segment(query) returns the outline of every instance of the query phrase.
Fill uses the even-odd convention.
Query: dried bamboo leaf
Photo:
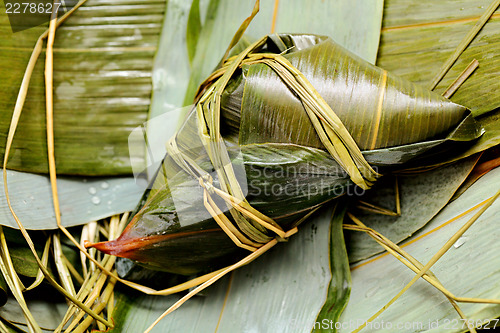
[[[44,275],[42,270],[37,266],[37,272],[35,277],[35,281],[29,286],[26,289],[26,291],[36,288],[44,279]],[[47,241],[46,241],[41,260],[43,265],[48,266],[48,262],[49,254],[51,239],[50,237],[47,237]],[[32,255],[30,252],[30,256]]]
[[[63,259],[62,249],[60,239],[60,235],[56,233],[53,236],[53,248],[55,264],[57,269],[57,272],[62,285],[68,293],[75,297],[76,293],[72,278],[68,268]]]

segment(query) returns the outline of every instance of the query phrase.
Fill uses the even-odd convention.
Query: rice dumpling
[[[166,156],[140,207],[121,236],[117,240],[89,245],[110,254],[131,259],[149,268],[186,275],[208,272],[230,265],[274,238],[285,240],[288,231],[293,229],[324,203],[344,195],[358,195],[370,187],[380,175],[405,166],[439,163],[446,154],[468,144],[483,133],[466,107],[458,105],[435,93],[398,77],[359,58],[327,37],[301,34],[275,34],[263,38],[250,46],[243,53],[228,58],[200,87],[195,105],[183,125],[169,142]]]

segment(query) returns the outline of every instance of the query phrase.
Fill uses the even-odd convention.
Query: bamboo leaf
[[[323,324],[326,322],[332,322],[337,323],[343,311],[348,303],[350,292],[351,283],[350,270],[348,263],[348,259],[345,244],[343,228],[343,223],[346,209],[347,209],[346,200],[341,200],[336,207],[332,219],[330,229],[331,240],[330,241],[330,259],[331,279],[326,300],[319,314],[313,327],[313,332],[329,332],[333,330],[325,330]]]
[[[475,144],[457,157],[457,159],[469,156],[475,153],[483,151],[489,148],[500,144],[500,108],[478,118],[478,120],[484,129],[485,131],[484,135],[480,138],[479,138]]]
[[[19,247],[9,246],[10,251],[13,264],[15,269],[18,274],[34,278],[36,277],[39,269],[37,264],[29,248],[25,247]]]
[[[187,27],[190,10],[193,1],[169,1],[166,8],[156,56],[154,61],[152,78],[153,92],[148,119],[153,119],[167,112],[183,106],[183,102],[191,70],[188,54],[188,49],[186,44],[188,27]],[[148,127],[148,137],[152,138],[155,136],[154,131]],[[175,125],[179,122],[175,120]]]
[[[468,112],[462,107],[448,101],[440,96],[364,62],[333,42],[308,36],[280,35],[284,43],[283,49],[294,47],[284,56],[301,71],[340,118],[361,150],[367,150],[404,145],[442,136],[450,128],[462,122]],[[242,79],[227,103],[232,106],[240,99],[239,144],[263,142],[288,142],[316,147],[323,146],[300,102],[269,66],[261,65],[251,65],[245,70],[245,79]],[[464,126],[465,131],[456,131],[456,140],[477,138],[480,133],[472,127]],[[233,107],[231,117],[238,117],[237,108]],[[458,133],[466,135],[458,139]],[[267,119],[273,119],[272,125]]]
[[[476,36],[478,32],[482,29],[484,25],[489,19],[495,11],[499,5],[500,1],[494,0],[488,7],[483,14],[477,21],[473,27],[462,40],[459,44],[454,52],[446,61],[441,68],[441,69],[432,81],[430,87],[431,90],[434,89],[462,53],[466,49],[470,43]]]
[[[224,302],[225,289],[228,279],[222,279],[219,283],[208,288],[205,292],[209,297],[197,297],[191,300],[193,304],[184,308],[184,311],[176,311],[166,320],[160,322],[153,332],[160,332],[181,331],[196,332],[215,331],[217,326],[217,320],[220,310],[223,306]],[[166,309],[178,300],[179,296],[170,296],[162,297],[154,296],[136,295],[127,291],[126,293],[122,292],[117,292],[117,301],[115,310],[113,314],[116,325],[110,332],[142,332]]]
[[[304,226],[303,230],[289,241],[261,257],[255,262],[236,271],[230,279],[223,279],[206,291],[206,296],[192,299],[185,305],[165,318],[154,330],[159,332],[180,329],[195,332],[209,331],[232,332],[242,327],[260,330],[289,330],[294,331],[313,326],[317,315],[324,303],[330,279],[328,250],[330,242],[329,221],[332,215],[332,209],[325,209],[316,217],[316,221]],[[134,332],[144,330],[162,312],[177,300],[179,296],[157,297],[142,296],[138,298],[121,295],[117,304],[115,320],[121,324],[116,328],[116,332]],[[311,297],[312,293],[318,297]]]
[[[21,233],[17,230],[8,228],[4,228],[3,230],[13,265],[16,272],[21,275],[32,278],[36,277],[39,269],[35,259],[31,251],[26,247],[26,243]],[[46,248],[46,242],[47,236],[42,233],[34,232],[33,231],[32,236],[39,246],[37,251],[41,257],[42,252],[48,252]],[[47,268],[51,271],[50,267]]]
[[[0,272],[0,306],[2,306],[6,304],[8,298],[7,289],[7,284],[2,274]]]
[[[330,1],[312,0],[306,7],[301,0],[289,0],[287,1],[278,1],[278,7],[275,32],[282,33],[316,34],[329,36],[337,43],[345,47],[358,56],[371,63],[375,63],[378,47],[380,35],[379,26],[381,25],[384,0],[378,0],[368,2],[357,0],[348,2],[338,1]],[[374,29],[366,29],[364,25],[356,27],[345,22],[360,22],[359,17],[370,18],[370,24],[373,24]]]
[[[439,278],[443,285],[457,296],[496,299],[500,298],[496,266],[491,260],[497,260],[496,256],[484,255],[498,251],[498,243],[490,236],[497,231],[496,218],[500,208],[500,202],[496,201],[450,250],[435,265],[432,270]],[[341,332],[351,332],[354,328],[347,323],[351,320],[363,322],[380,308],[413,277],[414,273],[406,269],[393,256],[381,255],[372,260],[356,265],[352,269],[352,278],[353,284],[350,302],[340,320],[347,325]],[[500,172],[498,168],[487,174],[446,207],[435,218],[404,245],[404,249],[421,262],[426,262],[445,242],[448,238],[466,222],[484,201],[497,191]],[[432,329],[442,332],[447,322],[460,320],[445,297],[426,283],[422,281],[417,283],[391,307],[378,318],[374,325],[389,321],[395,326],[399,323],[414,323],[419,327],[408,327],[409,332]],[[498,306],[472,303],[460,305],[469,319],[478,320],[497,318],[500,314]],[[449,332],[463,332],[461,327],[449,327]],[[470,269],[473,262],[475,269]]]
[[[131,177],[97,178],[59,177],[58,182],[63,225],[68,226],[78,225],[107,217],[112,213],[119,213],[134,209],[144,190],[145,184],[138,183]],[[48,177],[39,175],[8,170],[8,179],[12,204],[26,228],[31,229],[57,229],[52,205],[50,187]],[[1,201],[0,208],[1,224],[17,229],[17,224],[14,220],[5,201]]]
[[[373,63],[376,58],[379,36],[378,29],[366,29],[363,25],[354,28],[344,23],[358,20],[361,16],[370,18],[370,23],[377,24],[381,23],[383,0],[378,0],[367,3],[360,1],[352,1],[348,4],[341,2],[333,2],[316,0],[305,7],[301,1],[293,0],[279,2],[278,7],[275,32],[320,34],[330,36],[341,45],[345,46],[368,61]],[[207,12],[207,16],[200,35],[199,44],[196,49],[197,55],[195,59],[188,89],[184,101],[185,105],[191,104],[196,90],[199,85],[213,70],[220,60],[230,41],[240,24],[252,9],[252,1],[236,5],[233,1],[211,0]],[[272,1],[262,1],[260,5],[260,12],[254,19],[248,29],[247,33],[255,39],[270,33],[274,10]]]
[[[454,1],[441,1],[428,4],[419,3],[411,0],[386,0],[379,55],[377,61],[377,65],[415,82],[428,86],[432,79],[438,72],[440,67],[458,46],[460,42],[487,8],[492,1],[488,0],[481,0],[472,2],[464,0]],[[499,107],[499,98],[500,84],[494,73],[498,72],[500,64],[497,54],[500,41],[500,8],[493,15],[436,88],[437,92],[442,93],[446,88],[475,57],[479,62],[479,68],[470,76],[456,93],[451,98],[454,102],[464,105],[471,109],[474,115],[481,115]],[[410,13],[407,8],[412,8]]]
[[[55,115],[57,169],[59,173],[102,174],[131,173],[128,146],[129,128],[146,120],[151,88],[150,80],[153,57],[161,26],[164,2],[154,1],[143,4],[126,2],[116,4],[112,7],[105,6],[106,2],[88,1],[83,9],[78,11],[57,32],[55,54]],[[23,115],[17,133],[9,166],[37,172],[46,172],[46,162],[43,77],[43,64],[41,59],[35,69]],[[118,188],[103,194],[107,198],[95,196],[94,203],[79,195],[84,193],[85,179],[67,178],[60,185],[69,196],[63,199],[66,212],[62,224],[69,225],[80,224],[132,209],[142,190],[134,191],[134,179],[102,179],[109,185],[125,186],[121,189],[126,191],[125,201],[117,200]],[[6,133],[21,77],[34,42],[44,27],[37,27],[14,34],[10,32],[7,16],[3,11],[0,16],[2,33],[0,45],[4,50],[0,55],[0,67],[10,69],[1,71],[2,82],[10,84],[0,86],[3,110],[0,114],[0,132]],[[46,177],[9,171],[9,181],[15,177],[16,188],[11,199],[21,208],[31,204],[37,212],[22,210],[21,217],[27,228],[38,229],[55,228]],[[0,212],[6,225],[16,227],[6,206],[1,205]],[[145,157],[141,155],[136,161],[143,167]],[[78,103],[80,111],[75,113],[74,103]],[[112,22],[107,19],[112,16],[117,16]]]
[[[57,168],[58,173],[96,175],[126,174],[131,172],[127,140],[131,126],[137,126],[146,120],[151,91],[151,71],[162,22],[164,9],[164,1],[151,1],[147,3],[134,3],[129,1],[113,2],[113,6],[107,6],[102,1],[89,1],[78,10],[57,30],[55,48],[54,96]],[[45,136],[44,106],[43,61],[39,60],[35,68],[9,163],[9,168],[42,173],[47,171]],[[0,65],[2,69],[0,133],[6,133],[22,75],[35,40],[46,27],[37,27],[12,34],[7,16],[3,11],[0,16],[1,42]],[[78,112],[73,106],[78,103]]]
[[[401,216],[390,216],[365,213],[359,210],[355,214],[364,224],[376,230],[394,242],[399,243],[406,239],[426,225],[441,209],[447,205],[455,192],[467,177],[476,163],[477,156],[454,164],[426,172],[406,175],[398,175],[399,190],[401,201]],[[383,251],[382,247],[370,239],[368,235],[355,231],[347,231],[349,258],[350,262],[354,263]],[[388,209],[395,211],[394,177],[390,176],[376,185],[374,189],[363,196],[363,200]]]
[[[429,6],[409,0],[388,0],[385,4],[385,10],[379,55],[377,64],[417,83],[427,85],[438,70],[462,39],[492,2],[488,0],[472,2],[464,1],[442,2],[434,2]],[[499,9],[497,10],[463,53],[436,89],[439,93],[444,90],[470,62],[474,58],[479,59],[479,67],[465,82],[452,97],[452,100],[469,107],[475,116],[490,112],[494,113],[479,118],[485,129],[485,135],[466,151],[453,160],[471,155],[498,144],[497,118],[500,87],[495,77],[499,65],[497,53],[500,40]],[[411,13],[406,10],[411,7]]]
[[[303,226],[298,234],[292,238],[286,243],[263,256],[258,261],[239,270],[234,273],[230,289],[228,286],[226,305],[221,311],[219,326],[219,332],[233,332],[239,327],[244,327],[250,330],[260,331],[264,330],[277,331],[307,331],[313,328],[316,319],[327,298],[329,285],[332,277],[329,252],[331,236],[329,232],[332,209],[324,209],[311,221]],[[244,307],[253,311],[243,311]]]
[[[200,13],[200,5],[199,0],[194,0],[191,5],[191,7],[187,23],[186,42],[188,57],[190,63],[192,63],[196,50],[196,46],[198,42],[200,32],[202,27]]]
[[[25,333],[25,331],[19,328],[13,324],[4,319],[0,319],[0,323],[2,331],[8,333]]]
[[[179,169],[171,159],[166,159],[148,195],[147,201],[130,223],[126,231],[116,240],[94,245],[98,250],[139,261],[158,270],[187,275],[204,271],[208,268],[217,269],[226,265],[243,254],[218,226],[203,206],[203,190],[196,179]],[[255,209],[272,218],[285,230],[289,230],[297,220],[309,213],[319,205],[343,194],[348,186],[352,186],[348,176],[327,153],[321,150],[294,145],[276,144],[255,144],[241,147],[241,151],[237,148],[237,156],[230,150],[233,165],[244,173],[238,177],[241,184],[247,184],[246,197]],[[204,169],[211,170],[212,166],[205,153],[195,161]],[[200,242],[204,244],[203,248],[196,249]]]
[[[28,306],[40,327],[45,331],[53,332],[55,328],[56,328],[67,308],[67,304],[64,299],[57,294],[54,293],[53,289],[43,289],[43,287],[38,287],[34,295],[32,291],[27,298]],[[20,323],[20,327],[27,331],[25,324],[23,324],[22,312],[17,303],[14,299],[9,298],[7,303],[4,307],[0,308],[0,316],[5,319],[15,323]],[[51,302],[47,302],[47,298],[51,300]]]
[[[243,20],[252,12],[254,1],[239,2],[236,6],[234,2],[226,0],[211,0],[208,5],[203,26],[199,36],[198,43],[196,47],[196,54],[194,58],[188,85],[184,97],[183,103],[177,107],[191,104],[193,100],[196,90],[203,80],[208,77],[220,61],[235,32],[238,28]],[[272,3],[268,1],[263,1],[261,5],[260,13],[251,24],[250,29],[256,29],[256,36],[266,35],[270,30],[271,17],[272,11],[271,7]]]

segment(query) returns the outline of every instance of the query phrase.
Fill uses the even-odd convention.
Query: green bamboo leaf
[[[245,88],[234,90],[246,92],[241,101],[241,120],[239,124],[239,146],[228,150],[233,159],[232,168],[237,168],[239,186],[246,191],[247,201],[258,211],[271,218],[285,231],[293,227],[292,221],[299,219],[315,207],[346,192],[350,182],[337,165],[325,154],[311,153],[311,147],[322,146],[300,102],[270,69],[261,65],[250,65],[250,69],[244,76]],[[205,193],[197,178],[183,168],[178,159],[186,159],[202,173],[211,174],[216,183],[221,181],[196,133],[199,125],[194,109],[174,140],[181,151],[166,156],[148,195],[148,201],[134,217],[126,231],[116,240],[92,245],[105,253],[132,259],[151,267],[173,273],[188,275],[221,268],[243,256],[242,250],[234,246],[233,242],[219,226],[224,222],[212,219],[212,213],[204,209]],[[343,81],[335,82],[337,77],[360,77],[358,82],[347,87],[345,92],[331,95],[325,99],[337,104],[333,107],[350,127],[361,148],[385,146],[405,145],[427,138],[435,139],[436,135],[453,128],[445,139],[461,142],[476,139],[481,133],[467,110],[437,95],[397,78],[355,57],[326,38],[307,35],[275,35],[269,38],[267,47],[280,53],[294,46],[290,54],[303,53],[300,63],[307,64],[307,60],[317,68],[320,56],[332,54],[339,57],[326,58],[338,66],[338,75],[325,75],[331,67],[328,62],[321,63],[323,70],[316,72],[315,78],[319,83],[333,77],[332,85],[343,87]],[[264,243],[269,235],[251,226],[244,229],[245,225],[236,221],[241,232],[235,229],[233,236],[248,246],[258,246],[255,242]],[[404,129],[398,137],[388,130],[379,133],[379,128],[371,125],[374,113],[377,123],[394,123]],[[356,93],[356,87],[372,86],[382,78],[382,88],[377,88],[372,95]],[[276,82],[267,85],[253,75],[251,68]],[[357,74],[344,73],[342,64],[350,70],[357,64]],[[409,96],[407,101],[390,98],[402,93]],[[267,119],[288,119],[285,127],[281,121],[271,122]],[[342,91],[331,87],[321,94],[327,97],[329,91]],[[421,151],[412,149],[411,156],[417,158]],[[311,166],[328,171],[319,175]],[[223,200],[215,199],[217,207],[224,207]],[[315,73],[304,65],[302,69],[305,73]],[[302,172],[290,172],[288,168],[306,170]],[[351,101],[349,107],[340,108],[347,100]],[[257,176],[253,171],[257,168],[264,168]],[[206,244],[202,249],[195,249],[198,243]],[[407,120],[409,108],[414,119]],[[371,102],[379,107],[366,107]],[[273,193],[277,185],[281,193]],[[444,138],[431,143],[443,143]],[[297,178],[305,183],[295,184]],[[365,123],[370,130],[362,130]],[[440,119],[439,124],[435,124],[435,119]],[[322,183],[317,186],[312,180]],[[328,164],[335,170],[329,171]],[[288,99],[279,98],[288,95]]]
[[[131,127],[137,126],[146,120],[151,94],[151,72],[162,23],[165,6],[165,1],[131,2],[126,0],[113,2],[113,6],[107,6],[101,1],[89,0],[57,30],[55,42],[54,76],[55,146],[58,174],[108,175],[125,174],[132,172],[128,152],[128,137]],[[43,53],[34,70],[24,109],[17,132],[8,166],[13,169],[43,173],[47,171],[47,154],[45,132],[45,103],[43,77],[44,67]],[[35,27],[16,33],[11,32],[7,16],[3,8],[0,17],[0,39],[1,92],[0,133],[6,133],[23,74],[34,43],[46,26]],[[3,155],[3,139],[0,150]]]
[[[153,93],[149,110],[148,119],[153,119],[175,109],[182,107],[191,71],[191,66],[188,55],[188,49],[186,44],[188,19],[192,3],[192,1],[170,1],[167,3],[158,48],[154,62],[152,79]],[[161,139],[162,131],[147,126],[147,131],[148,137],[153,141],[158,135]],[[202,1],[200,4],[200,12],[206,12],[206,1]],[[181,121],[176,119],[172,121],[175,125]]]
[[[230,263],[244,254],[218,226],[203,205],[203,190],[196,179],[179,169],[171,159],[167,157],[148,195],[147,201],[130,223],[126,231],[116,240],[95,245],[98,250],[139,261],[143,264],[159,270],[186,275],[219,268]],[[285,230],[291,229],[298,220],[322,204],[346,193],[348,187],[353,185],[348,176],[335,162],[331,156],[323,150],[288,144],[253,144],[243,146],[235,151],[229,150],[233,165],[239,172],[243,172],[238,179],[245,189],[248,202],[256,209],[275,220]],[[208,157],[205,153],[195,161],[205,170],[213,169]],[[205,244],[201,249],[196,246],[201,243]]]
[[[210,75],[221,59],[234,34],[238,29],[242,22],[252,11],[254,1],[238,2],[223,0],[211,0],[208,5],[203,26],[199,36],[196,52],[188,81],[187,91],[185,91],[183,103],[177,107],[186,105],[190,105],[193,101],[196,90],[203,80]],[[270,29],[272,10],[272,2],[264,0],[261,4],[260,13],[251,24],[249,33],[254,34],[259,37],[268,33]]]
[[[42,332],[53,332],[59,323],[63,318],[65,312],[68,306],[64,298],[54,292],[53,288],[40,285],[35,291],[28,294],[26,302],[31,312],[42,329]],[[23,315],[19,306],[15,300],[11,296],[6,304],[6,305],[0,308],[0,316],[5,319],[15,323],[19,323],[19,327],[26,333],[28,330],[24,321]],[[46,301],[50,298],[50,302]]]
[[[500,108],[478,118],[479,123],[481,124],[485,131],[484,135],[475,142],[475,144],[460,155],[456,157],[457,159],[469,156],[475,153],[480,152],[497,145],[500,144]]]
[[[14,267],[17,273],[24,276],[35,278],[37,275],[39,268],[29,248],[20,246],[9,246],[9,249]],[[41,253],[38,254],[41,256]]]
[[[6,304],[6,303],[8,299],[7,289],[8,287],[6,282],[2,274],[0,272],[0,307]]]
[[[276,20],[275,32],[282,33],[315,34],[330,36],[337,43],[347,48],[352,52],[367,61],[373,64],[376,59],[380,35],[379,27],[381,23],[384,1],[380,0],[371,1],[367,2],[358,0],[348,2],[340,1],[329,1],[313,0],[306,7],[301,0],[289,0],[285,1],[279,1]],[[355,27],[345,22],[356,22],[360,23],[359,17],[369,18],[370,22],[367,24],[373,24],[373,29],[367,29],[362,23],[359,27]]]
[[[360,211],[354,213],[364,224],[378,231],[395,243],[399,243],[406,239],[426,225],[441,209],[446,206],[453,195],[467,177],[476,163],[478,157],[474,157],[430,171],[416,174],[404,175],[397,175],[401,202],[401,216],[389,216],[377,214],[372,214]],[[349,262],[354,263],[383,251],[382,247],[371,240],[369,236],[363,233],[355,231],[347,231]],[[390,176],[376,184],[374,188],[363,196],[362,200],[394,211],[396,211],[394,185],[394,176]]]
[[[496,299],[500,297],[497,265],[498,256],[489,255],[499,250],[495,237],[498,229],[497,218],[500,211],[500,201],[496,201],[462,237],[431,269],[439,278],[442,284],[456,296]],[[360,323],[366,320],[384,305],[391,297],[399,292],[415,274],[392,257],[387,255],[374,258],[376,260],[352,266],[352,289],[350,301],[341,319],[341,323],[346,323],[342,332],[352,332],[357,326],[348,322]],[[377,324],[392,322],[393,327],[391,331],[402,331],[396,325],[409,325],[404,331],[414,332],[421,331],[436,331],[464,332],[460,319],[447,300],[441,293],[422,281],[411,288],[392,306],[387,309],[374,323],[371,329],[367,327],[366,332],[374,332]],[[487,174],[463,193],[460,197],[446,206],[435,218],[413,237],[409,241],[403,248],[423,264],[473,215],[474,207],[490,197],[497,191],[500,178],[500,169],[496,168]],[[500,316],[499,306],[476,303],[467,304],[459,303],[468,319],[487,321]],[[451,326],[452,321],[461,324]]]
[[[32,278],[36,278],[39,268],[36,261],[30,249],[26,246],[26,242],[18,230],[7,228],[3,229],[5,235],[13,265],[16,272],[21,275]],[[37,253],[41,258],[47,236],[47,235],[42,232],[32,232],[31,234],[37,245]],[[48,267],[49,272],[51,272],[51,267]]]
[[[433,2],[430,6],[408,0],[390,0],[385,3],[385,12],[381,40],[381,45],[377,64],[419,84],[427,85],[437,72],[446,59],[458,45],[460,41],[483,13],[492,1],[486,0],[471,2],[465,1],[443,2]],[[479,60],[480,65],[451,98],[453,100],[470,108],[475,116],[490,112],[494,114],[479,117],[485,129],[485,135],[466,151],[451,160],[462,158],[484,150],[499,143],[499,134],[497,129],[498,97],[499,86],[492,73],[497,72],[500,64],[496,55],[500,36],[499,14],[497,10],[437,87],[436,91],[442,92],[475,57]],[[411,7],[411,13],[406,10]]]
[[[239,331],[243,327],[248,330],[267,331],[306,331],[313,327],[317,316],[327,298],[329,284],[331,280],[329,251],[331,238],[329,231],[333,208],[325,208],[316,214],[315,219],[303,227],[301,231],[287,242],[276,247],[253,263],[234,272],[232,277],[222,279],[204,292],[204,296],[191,299],[187,304],[168,316],[155,327],[154,332],[166,332],[182,330],[193,332],[232,332]],[[114,317],[118,325],[113,332],[132,332],[143,331],[167,308],[178,300],[179,296],[157,297],[129,294],[119,294]]]
[[[336,228],[329,228],[332,215],[332,207],[324,208],[310,221],[302,226],[298,234],[294,236],[287,242],[267,253],[252,264],[244,267],[234,273],[232,279],[231,284],[227,289],[227,297],[225,306],[221,311],[218,332],[233,332],[243,327],[251,331],[281,331],[290,332],[311,330],[315,324],[318,314],[323,307],[328,296],[328,292],[334,268],[330,266],[330,242],[332,238],[330,231],[335,232]]]
[[[264,330],[282,330],[295,331],[314,326],[315,318],[315,308],[317,313],[325,301],[329,282],[332,277],[328,272],[330,263],[328,256],[323,255],[329,247],[340,245],[330,242],[340,236],[336,233],[329,234],[328,229],[341,231],[341,219],[337,219],[337,227],[329,226],[328,221],[332,215],[332,209],[328,209],[316,216],[317,220],[321,219],[320,224],[309,224],[297,235],[286,244],[275,249],[251,265],[235,272],[231,280],[224,279],[206,291],[204,296],[193,298],[191,304],[171,314],[154,329],[160,332],[181,329],[193,332],[215,331],[220,332],[234,332],[238,327],[253,328]],[[119,293],[116,310],[113,316],[117,322],[117,327],[111,332],[133,332],[143,330],[166,308],[176,300],[177,296],[165,297],[151,297],[136,295],[127,295]],[[271,321],[262,321],[260,312],[275,319]],[[221,323],[217,325],[219,314],[224,309]],[[233,296],[225,300],[228,289]],[[314,255],[315,260],[303,260]],[[318,293],[318,297],[310,297],[311,293]],[[247,311],[240,311],[244,306]],[[310,282],[303,283],[304,279]],[[283,296],[287,301],[283,302]],[[246,300],[241,302],[242,297]]]
[[[298,0],[280,1],[278,8],[276,20],[275,32],[324,34],[333,37],[339,44],[345,46],[368,61],[373,63],[375,60],[379,37],[378,29],[352,28],[344,22],[358,20],[359,16],[370,17],[370,22],[377,24],[381,23],[383,1],[379,0],[368,3],[357,2],[346,4],[340,2],[316,1],[307,6]],[[187,92],[184,101],[185,106],[192,103],[195,91],[200,83],[210,74],[219,62],[236,30],[252,10],[252,2],[238,3],[220,0],[212,0],[209,5],[204,25],[200,34],[199,43],[196,48],[196,54]],[[248,29],[247,33],[256,38],[270,33],[273,17],[273,1],[262,1],[260,5],[260,12],[254,19]]]
[[[340,118],[361,150],[367,150],[404,145],[442,136],[450,128],[462,122],[468,113],[462,106],[457,105],[430,91],[395,76],[365,62],[331,41],[309,36],[281,35],[284,44],[280,50],[294,47],[284,56],[301,71]],[[300,101],[294,96],[270,67],[258,64],[244,68],[245,78],[241,80],[235,91],[234,97],[229,96],[228,105],[232,106],[240,100],[239,144],[262,142],[289,142],[316,147],[323,147]],[[481,133],[464,123],[464,131],[455,131],[456,135],[450,139],[460,140],[477,138]],[[237,111],[233,106],[231,117],[238,116]],[[269,119],[273,119],[273,124],[269,124]]]
[[[58,185],[63,225],[68,226],[81,225],[90,221],[105,218],[112,214],[120,213],[134,209],[144,190],[145,185],[130,177],[94,178],[72,177],[58,177]],[[9,193],[13,207],[27,229],[56,229],[57,225],[55,221],[52,203],[50,184],[47,176],[8,170]],[[5,200],[1,200],[0,205],[1,224],[18,229],[17,224],[13,218]],[[0,185],[3,186],[3,180],[0,180]]]
[[[191,6],[190,2],[168,2],[164,24],[154,68],[153,81],[154,91],[149,115],[150,123],[154,122],[157,117],[170,111],[169,117],[179,117],[168,121],[176,124],[183,119],[181,111],[177,114],[170,112],[192,102],[194,91],[201,82],[216,67],[241,21],[250,14],[252,2],[212,1],[200,2],[200,13],[204,21],[196,51],[199,57],[194,63],[194,67],[190,69],[185,43],[187,37],[185,28]],[[373,1],[368,4],[356,3],[353,11],[348,6],[338,2],[317,1],[313,6],[305,6],[300,2],[281,1],[277,14],[276,31],[324,34],[334,36],[337,42],[348,47],[368,61],[374,63],[376,58],[379,35],[378,27],[382,16],[383,1]],[[264,0],[260,5],[260,12],[254,19],[246,32],[253,37],[243,36],[242,41],[252,40],[270,32],[273,13],[273,2]],[[152,142],[162,142],[155,150],[162,157],[165,153],[163,142],[165,137],[163,128],[159,126],[147,126],[148,136]],[[370,18],[376,29],[366,29],[362,25],[355,29],[344,24],[345,20],[357,21],[360,14]],[[242,51],[240,44],[234,48]],[[331,17],[338,17],[333,22]],[[326,19],[316,19],[320,16]],[[298,17],[299,12],[303,14]]]
[[[348,303],[350,292],[351,282],[350,271],[344,238],[343,223],[347,205],[345,200],[337,203],[332,220],[330,230],[331,239],[330,242],[330,268],[332,276],[328,290],[327,298],[315,322],[313,332],[337,332],[336,328],[332,331],[330,323],[337,323],[343,311]],[[325,329],[325,323],[327,323],[328,329]]]
[[[88,1],[83,8],[57,31],[55,76],[56,142],[57,169],[59,173],[108,174],[131,173],[130,160],[128,154],[128,136],[132,125],[142,123],[146,118],[151,85],[149,81],[153,56],[161,25],[164,4],[160,2],[151,2],[144,4],[125,2],[117,4],[112,8],[96,1]],[[63,196],[63,224],[68,226],[85,223],[133,208],[141,190],[134,185],[135,181],[131,178],[100,179],[110,191],[103,191],[102,196],[96,196],[93,202],[83,195],[86,191],[99,191],[98,183],[86,184],[84,178],[68,178],[60,180],[60,191],[67,193]],[[37,66],[31,83],[25,108],[14,144],[17,148],[13,152],[9,166],[39,172],[46,170],[45,123],[43,73],[43,58]],[[12,35],[6,15],[3,11],[0,16],[2,33],[0,48],[4,49],[0,56],[0,68],[10,68],[1,72],[2,82],[10,84],[0,87],[3,111],[0,115],[0,130],[6,133],[21,77],[35,40],[45,27],[35,27]],[[8,171],[8,179],[16,186],[11,192],[11,199],[26,227],[33,229],[48,229],[55,227],[47,177],[12,171]],[[6,205],[0,205],[3,224],[17,228]],[[116,199],[120,186],[125,194],[125,201]],[[113,15],[118,15],[113,22],[122,24],[117,25],[107,20]],[[144,155],[135,160],[143,166]],[[80,111],[76,112],[74,108],[76,102]],[[28,205],[32,210],[21,209]],[[118,79],[127,72],[126,78]]]
[[[188,57],[191,64],[196,52],[196,48],[198,41],[200,33],[202,27],[200,13],[200,5],[199,0],[194,0],[191,5],[191,7],[187,23],[186,42]]]
[[[25,331],[19,328],[13,324],[9,322],[4,319],[0,319],[0,325],[2,325],[2,330],[7,333],[24,333]]]
[[[228,279],[224,278],[217,284],[210,287],[204,291],[207,297],[197,297],[192,300],[192,305],[183,309],[183,311],[176,311],[166,320],[160,322],[153,332],[177,332],[181,331],[192,332],[215,332],[217,328],[217,320],[220,310],[223,308],[225,292]],[[153,296],[147,296],[126,290],[117,292],[115,309],[113,316],[116,326],[108,332],[125,333],[142,332],[166,309],[180,298],[174,295],[165,297]]]
[[[410,0],[386,0],[380,48],[377,64],[382,67],[412,81],[428,86],[442,65],[458,46],[460,42],[490,4],[492,0],[465,1],[467,0],[433,2],[429,4],[420,3]],[[478,59],[479,67],[465,82],[451,98],[455,102],[471,109],[475,116],[483,114],[499,107],[499,98],[500,84],[495,75],[499,70],[500,62],[497,55],[500,41],[500,9],[497,10],[479,33],[470,44],[437,87],[435,91],[442,93],[473,59]],[[412,8],[411,13],[407,8]]]

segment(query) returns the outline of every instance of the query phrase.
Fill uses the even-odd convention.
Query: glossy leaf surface
[[[146,120],[151,96],[151,73],[165,9],[165,1],[150,1],[146,2],[128,1],[90,0],[79,9],[57,30],[54,48],[54,95],[55,149],[58,174],[109,175],[128,174],[132,171],[128,151],[128,136],[131,130]],[[44,66],[45,53],[43,51],[34,70],[8,165],[12,169],[42,173],[47,172],[47,155],[45,125],[45,103]],[[47,24],[15,33],[10,32],[9,20],[3,8],[0,17],[0,69],[0,133],[6,134],[23,75],[33,47],[38,37],[46,29]],[[2,138],[0,144],[2,156],[5,142]]]
[[[382,67],[412,81],[428,87],[431,81],[438,72],[441,66],[457,47],[466,34],[470,30],[492,1],[488,0],[469,1],[465,0],[451,1],[440,1],[429,3],[417,2],[410,0],[386,0],[385,6],[380,49],[377,61],[377,65]],[[436,88],[437,92],[442,93],[474,58],[479,61],[479,66],[451,98],[455,102],[463,105],[471,109],[474,115],[484,114],[500,106],[499,102],[500,82],[497,74],[500,68],[500,60],[498,56],[498,50],[500,46],[500,8],[493,15]]]

